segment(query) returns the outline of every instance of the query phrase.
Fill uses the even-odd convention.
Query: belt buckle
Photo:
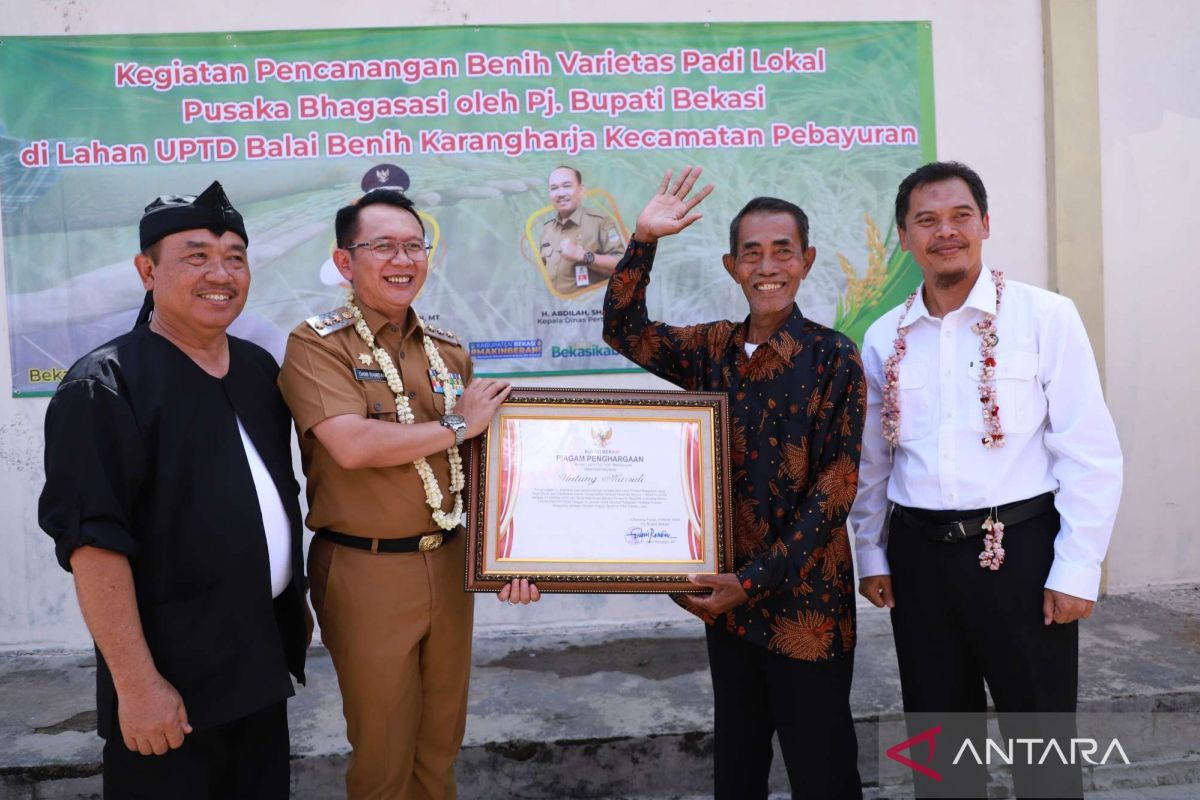
[[[956,535],[951,529],[944,534],[943,539],[945,542],[950,543],[957,541],[962,541],[968,538],[966,531],[961,520],[952,523],[958,527],[959,535]]]
[[[443,534],[439,533],[422,535],[418,543],[418,549],[421,553],[438,549],[443,544]]]

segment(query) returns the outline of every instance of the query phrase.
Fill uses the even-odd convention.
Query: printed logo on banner
[[[508,340],[469,342],[469,353],[471,358],[480,360],[514,358],[540,358],[543,350],[541,339],[515,339]]]
[[[620,354],[610,347],[598,345],[583,345],[581,346],[570,346],[564,347],[552,346],[550,354],[552,358],[581,358],[618,356]]]

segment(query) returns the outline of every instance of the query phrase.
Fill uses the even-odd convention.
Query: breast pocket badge
[[[457,396],[461,396],[464,391],[464,384],[461,375],[457,373],[449,373],[449,383]],[[435,370],[430,369],[429,373],[432,389],[437,394],[444,394],[445,390],[441,382],[438,381]]]

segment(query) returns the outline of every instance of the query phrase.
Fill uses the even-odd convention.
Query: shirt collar
[[[357,300],[356,302],[368,327],[372,334],[378,336],[381,330],[390,323],[389,319],[379,312]],[[402,340],[411,334],[418,325],[418,317],[410,306],[404,320],[400,325]]]
[[[564,220],[555,212],[553,219],[556,225],[561,228],[566,227],[568,223],[572,223],[577,226],[580,226],[584,210],[582,203],[575,211]]]
[[[790,358],[791,351],[784,347],[780,337],[782,333],[787,332],[794,340],[798,341],[803,337],[804,317],[797,304],[793,303],[790,315],[778,329],[770,336],[766,342],[759,345],[760,348],[768,346],[782,356]],[[742,325],[738,327],[734,337],[734,345],[741,356],[746,357],[745,348],[746,339],[750,324],[750,318],[748,315]]]
[[[992,273],[988,267],[984,264],[962,307],[969,307],[974,308],[984,313],[995,313],[996,305],[996,293]],[[909,313],[904,320],[904,327],[908,327],[922,318],[929,318],[932,322],[936,319],[928,310],[923,298],[924,281],[918,288],[914,301]]]
[[[976,281],[964,304],[964,307],[973,307],[984,313],[994,314],[996,310],[996,292],[991,270],[984,264]]]

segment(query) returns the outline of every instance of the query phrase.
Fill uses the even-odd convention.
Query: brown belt
[[[389,539],[379,539],[355,536],[325,528],[321,528],[316,531],[316,536],[336,544],[357,549],[380,553],[424,552],[438,549],[452,538],[459,528],[417,536]]]
[[[893,507],[892,517],[894,521],[923,534],[935,541],[949,543],[965,540],[985,533],[982,525],[993,513],[992,509],[957,511],[912,509],[898,504]],[[1024,522],[1054,509],[1054,492],[1047,492],[1031,499],[1000,505],[995,511],[995,518],[1009,526]]]

